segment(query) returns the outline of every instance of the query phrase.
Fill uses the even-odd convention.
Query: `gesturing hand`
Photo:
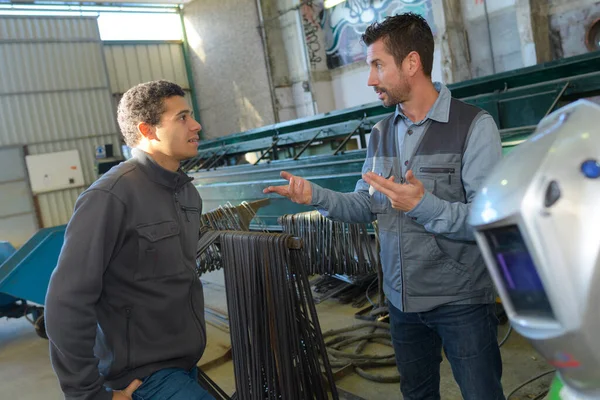
[[[282,178],[286,179],[289,183],[288,185],[278,186],[270,186],[264,189],[262,193],[275,193],[288,198],[292,201],[299,204],[310,204],[312,197],[312,188],[310,184],[307,180],[297,176],[295,176],[283,170],[280,174]]]
[[[422,182],[416,178],[410,169],[406,174],[406,184],[395,183],[393,175],[386,179],[372,172],[369,172],[363,175],[363,180],[370,185],[376,190],[385,195],[390,201],[393,208],[406,212],[412,210],[420,201],[424,195],[425,190]]]

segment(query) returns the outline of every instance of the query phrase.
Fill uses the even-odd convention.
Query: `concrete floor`
[[[0,398],[7,399],[30,400],[43,398],[49,400],[63,398],[48,358],[48,342],[38,337],[30,323],[23,318],[9,320],[2,318],[0,324]],[[504,367],[503,383],[506,394],[510,393],[519,384],[540,373],[550,369],[540,356],[521,336],[514,332],[502,348]],[[365,399],[402,399],[398,384],[384,384],[371,382],[352,373],[336,382],[339,388]],[[323,331],[352,325],[361,322],[353,318],[357,310],[349,305],[341,305],[335,300],[328,300],[317,306],[320,321]],[[230,345],[228,334],[208,324],[208,346],[200,365],[205,365],[224,354]],[[206,277],[205,296],[207,305],[226,310],[224,290],[221,278],[218,273]],[[235,390],[232,361],[207,368],[206,373],[226,392],[231,395]],[[462,398],[453,378],[448,364],[445,360],[442,364],[441,389],[443,400],[457,400]],[[511,397],[512,400],[532,399],[548,386],[552,376],[550,375],[528,385]],[[502,326],[499,334],[500,338],[504,337],[507,326]],[[382,374],[394,372],[393,368],[377,371]]]

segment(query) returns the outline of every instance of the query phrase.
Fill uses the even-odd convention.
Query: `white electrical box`
[[[78,150],[67,151],[34,155],[29,155],[25,157],[27,167],[32,191],[36,194],[65,189],[70,188],[81,187],[85,185],[84,181],[82,168]]]

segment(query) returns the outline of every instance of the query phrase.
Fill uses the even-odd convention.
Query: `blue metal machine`
[[[46,338],[43,311],[43,307],[50,277],[57,263],[64,239],[65,225],[57,227],[41,229],[21,247],[17,251],[9,242],[0,242],[0,317],[14,318],[25,317],[33,324],[39,336]]]

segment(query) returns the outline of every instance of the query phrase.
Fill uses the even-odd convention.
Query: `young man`
[[[213,399],[197,382],[197,364],[204,351],[206,343],[203,290],[196,273],[195,251],[199,236],[201,200],[189,177],[179,169],[180,162],[197,154],[199,123],[195,121],[180,86],[164,80],[137,85],[125,93],[118,107],[118,121],[127,145],[133,148],[131,159],[113,168],[83,192],[76,202],[74,213],[68,225],[58,265],[52,276],[46,299],[46,327],[50,342],[51,361],[66,398],[83,400],[120,399]]]
[[[501,383],[502,365],[497,339],[497,320],[494,309],[494,288],[467,222],[470,204],[484,178],[501,158],[501,143],[499,133],[492,117],[482,110],[454,99],[446,87],[431,80],[434,46],[432,32],[423,17],[410,13],[387,18],[384,22],[371,25],[362,37],[368,48],[367,61],[371,68],[368,83],[377,93],[385,106],[396,106],[395,113],[380,122],[372,129],[363,174],[353,193],[339,193],[325,189],[286,172],[281,173],[290,185],[264,189],[287,197],[297,203],[315,205],[324,215],[347,222],[369,222],[377,218],[380,233],[382,262],[384,273],[384,290],[389,301],[391,331],[404,400],[440,400],[439,392],[441,352],[443,347],[465,400],[504,400]]]

